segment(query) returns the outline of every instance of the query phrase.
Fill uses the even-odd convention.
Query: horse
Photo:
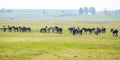
[[[59,26],[55,26],[55,30],[56,32],[61,34],[63,29],[58,27]]]
[[[95,29],[94,32],[95,35],[98,35],[99,32],[98,29]]]
[[[31,32],[31,28],[29,27],[25,27],[25,31]]]
[[[83,31],[82,29],[78,29],[78,32],[81,36]]]
[[[118,30],[116,29],[111,29],[111,31],[113,35],[114,36],[118,36]]]
[[[94,34],[97,35],[101,32],[100,28],[95,28],[94,30]]]
[[[45,28],[41,28],[40,31],[41,32],[47,32],[47,25]]]
[[[3,28],[3,31],[6,32],[7,28]]]
[[[80,29],[78,26],[77,28],[73,27],[69,27],[68,30],[68,32],[69,30],[71,34],[72,33],[74,35],[78,34],[82,35],[83,29]]]
[[[52,27],[50,27],[46,29],[48,33],[50,32],[51,28]]]
[[[82,31],[83,29],[85,33],[89,32],[91,35],[93,30],[94,32],[94,28],[82,28]]]
[[[12,32],[12,26],[11,28],[8,24],[8,31],[11,32]]]
[[[18,29],[19,27],[20,32],[27,32],[25,31],[31,32],[31,28],[29,27],[20,27],[19,25]]]
[[[106,32],[106,28],[101,28],[101,32],[104,33]]]
[[[74,35],[78,34],[78,29],[73,29],[72,34]]]
[[[26,32],[25,29],[25,27],[20,27],[19,25],[18,29],[19,27],[20,32]]]
[[[46,29],[48,33],[52,30],[52,32],[55,32],[56,28],[55,30],[55,27],[48,27],[50,28],[46,28]]]
[[[2,32],[6,32],[7,29],[4,25],[3,28],[0,28],[4,31]]]
[[[14,29],[14,32],[18,32],[19,30],[19,28],[14,26],[11,27]]]
[[[22,28],[24,27],[19,26],[18,28],[20,32],[23,32]]]
[[[72,33],[73,29],[75,29],[75,27],[69,27],[68,30],[69,31]]]

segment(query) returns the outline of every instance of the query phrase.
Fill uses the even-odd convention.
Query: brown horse
[[[41,32],[47,32],[47,25],[45,28],[41,28],[40,31]]]

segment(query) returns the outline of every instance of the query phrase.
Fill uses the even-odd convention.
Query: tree
[[[96,13],[96,11],[95,7],[90,7],[89,9],[89,13],[94,14]]]
[[[86,7],[84,7],[83,12],[84,14],[88,14],[88,8]]]
[[[83,9],[81,7],[79,10],[79,15],[82,15],[83,13]]]
[[[46,10],[42,10],[44,11],[41,13],[46,14]]]
[[[107,9],[105,7],[104,12],[104,14],[107,15],[108,13]]]

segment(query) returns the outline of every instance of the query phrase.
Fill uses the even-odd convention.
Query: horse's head
[[[111,33],[113,30],[115,29],[111,29]]]
[[[18,28],[21,28],[19,25]]]
[[[8,27],[10,27],[9,24]]]
[[[3,27],[5,27],[4,24]]]

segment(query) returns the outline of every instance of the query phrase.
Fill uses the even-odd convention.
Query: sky
[[[0,9],[4,8],[7,9],[79,9],[80,7],[84,8],[82,7],[89,7],[87,8],[91,7],[95,7],[97,11],[104,10],[104,9],[111,10],[120,9],[120,0],[0,0]]]

